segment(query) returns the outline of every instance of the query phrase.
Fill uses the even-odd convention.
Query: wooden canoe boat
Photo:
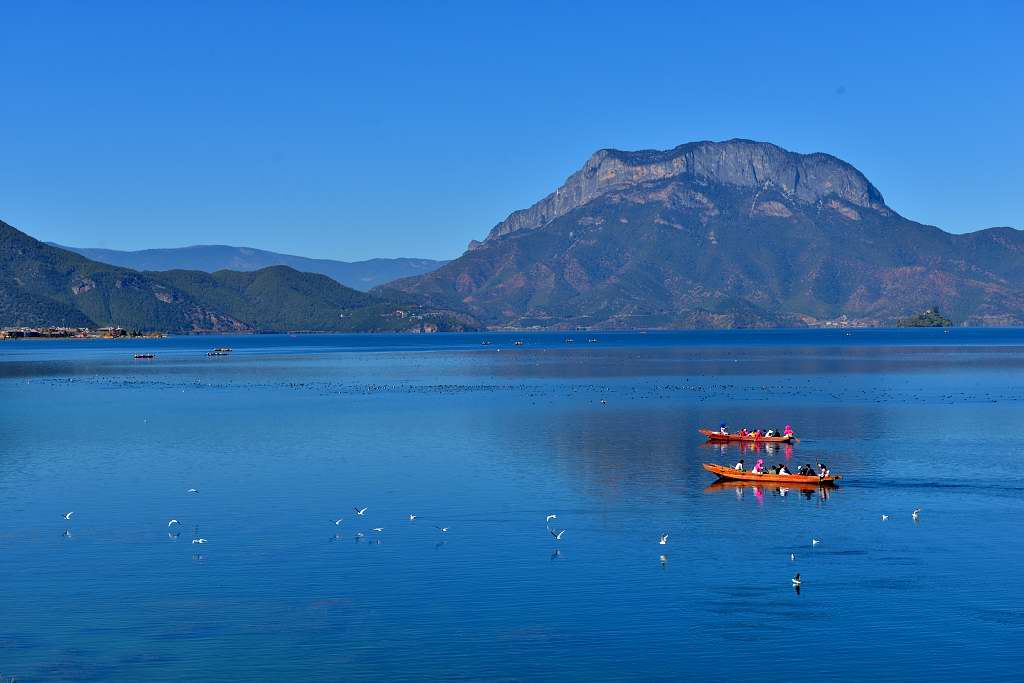
[[[725,434],[705,428],[702,428],[698,431],[710,441],[729,442],[735,441],[740,442],[773,443],[789,443],[795,440],[795,436],[766,437],[746,436],[742,436],[738,434]]]
[[[816,476],[789,475],[759,474],[748,471],[739,471],[731,467],[708,463],[704,463],[703,468],[720,478],[754,483],[795,484],[831,485],[842,478],[836,474],[823,478]]]

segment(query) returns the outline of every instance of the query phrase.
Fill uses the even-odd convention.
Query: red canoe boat
[[[775,443],[790,443],[795,440],[795,436],[766,437],[746,436],[742,436],[738,434],[722,434],[719,432],[704,428],[698,430],[710,441],[729,442],[733,441],[740,442]]]
[[[758,474],[748,471],[738,471],[731,467],[708,463],[703,463],[704,469],[721,478],[725,479],[750,482],[796,484],[832,485],[842,478],[837,475],[831,475],[823,478],[816,476],[762,474]]]

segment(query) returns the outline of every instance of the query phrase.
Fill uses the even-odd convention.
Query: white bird
[[[202,538],[192,539],[192,544],[203,544],[207,543],[207,540]]]
[[[198,492],[198,490],[194,488],[191,488],[187,490],[187,493],[192,494],[197,494]]]
[[[795,561],[795,554],[791,553],[790,558],[791,561]]]
[[[365,535],[361,532],[357,532],[355,535],[356,539],[365,537],[363,536]]]
[[[376,528],[370,529],[374,532],[379,533],[383,532],[383,528],[378,527]]]
[[[801,582],[800,573],[798,572],[793,578],[791,583],[795,586],[800,586]]]
[[[815,546],[821,543],[821,541],[820,539],[812,538],[812,546]]]
[[[367,507],[361,508],[355,507],[353,508],[356,514],[360,516],[363,516],[368,509]]]
[[[415,520],[417,517],[418,516],[414,514],[410,514],[408,518],[409,518],[409,521],[415,521]]]
[[[882,514],[881,517],[881,521],[887,521],[889,518],[889,516],[885,514]]]
[[[665,545],[667,544],[669,533],[665,533],[660,535],[659,542],[660,545]]]
[[[449,529],[446,527],[435,526],[436,529],[443,533],[447,533]]]
[[[659,555],[659,557],[662,566],[666,566],[668,559],[667,555],[663,554]]]
[[[72,516],[72,515],[76,514],[72,511],[64,514],[63,517],[66,520],[70,520]]]
[[[181,523],[179,521],[175,519],[171,519],[167,525],[169,529],[172,525],[179,524]]]
[[[558,519],[556,514],[550,514],[546,516],[545,521],[547,523],[554,519]]]
[[[340,524],[345,520],[342,518],[340,518],[336,520],[335,519],[334,523],[336,526],[340,526]]]
[[[553,529],[549,529],[549,533],[554,537],[556,541],[560,541],[562,536],[566,531],[565,529],[557,532]]]
[[[603,400],[603,399],[599,402],[603,405],[607,405],[607,400]]]
[[[912,519],[917,520],[922,510],[921,508],[917,508],[912,511]]]

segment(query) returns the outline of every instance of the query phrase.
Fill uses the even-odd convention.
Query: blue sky
[[[505,216],[549,193],[599,148],[668,148],[687,141],[739,137],[771,141],[798,152],[829,151],[859,167],[903,215],[957,232],[995,225],[1024,226],[1024,48],[1024,3],[805,3],[358,3],[48,3],[6,3],[0,40],[0,218],[39,238],[73,245],[131,249],[222,242],[326,258],[357,259],[375,256],[453,257]]]

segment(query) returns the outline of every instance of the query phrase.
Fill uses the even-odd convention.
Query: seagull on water
[[[912,511],[912,517],[915,521],[919,519],[919,516],[922,510],[921,508],[917,508]]]
[[[417,517],[418,516],[414,514],[410,514],[408,517],[409,521],[415,521]]]
[[[603,405],[607,405],[607,400],[602,399],[600,402]]]
[[[192,494],[196,494],[199,492],[198,490],[194,488],[191,488],[187,490],[187,493]]]
[[[192,539],[192,544],[203,544],[207,543],[207,540],[203,538]]]
[[[354,507],[353,509],[357,515],[362,516],[365,514],[368,509],[367,507],[362,508]]]
[[[812,538],[812,546],[815,546],[821,543],[821,540],[816,538]]]
[[[167,524],[168,528],[176,524],[177,524],[181,525],[179,521],[175,519],[171,519]]]
[[[886,514],[882,514],[881,517],[881,521],[887,521],[889,518],[890,517]]]
[[[800,586],[801,584],[801,579],[800,574],[798,571],[792,579],[792,584],[795,586]]]
[[[552,529],[548,529],[550,534],[554,537],[556,541],[560,541],[563,535],[566,531],[565,529],[556,532],[556,531]]]
[[[545,521],[547,523],[554,519],[558,519],[556,514],[550,514],[546,516]]]
[[[446,527],[435,526],[435,528],[439,530],[442,533],[447,533],[449,529]]]
[[[72,511],[64,514],[63,517],[66,520],[70,520],[71,518],[75,513],[76,512]]]
[[[340,526],[340,524],[345,520],[342,518],[340,518],[336,520],[335,519],[334,523],[336,526]]]
[[[659,542],[660,545],[667,545],[669,535],[670,534],[666,533],[660,535]]]
[[[362,538],[365,536],[362,532],[358,532],[355,534],[355,538],[360,539],[358,538]]]
[[[791,563],[793,561],[795,561],[795,554],[791,553],[790,556]]]

